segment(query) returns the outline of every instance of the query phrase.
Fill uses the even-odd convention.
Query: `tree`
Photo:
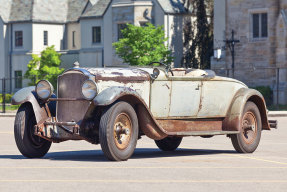
[[[28,68],[27,72],[25,73],[25,77],[31,80],[31,85],[35,85],[39,80],[44,79],[45,79],[52,83],[55,88],[56,88],[57,82],[57,78],[64,70],[65,69],[59,67],[61,63],[60,57],[61,55],[60,53],[56,52],[54,46],[51,46],[42,51],[40,58],[37,54],[32,54],[32,59],[27,66]]]
[[[133,66],[143,66],[147,65],[152,62],[163,62],[169,64],[174,60],[171,56],[171,52],[165,44],[167,40],[164,33],[163,26],[156,27],[150,23],[145,27],[135,26],[128,23],[126,28],[122,30],[123,37],[117,42],[113,43],[117,55],[122,58],[124,62],[129,64]]]
[[[190,20],[186,22],[184,30],[184,39],[185,39],[184,43],[185,51],[184,56],[182,59],[182,64],[186,67],[200,68],[203,69],[210,68],[210,59],[213,54],[213,0],[186,0],[186,6],[190,6],[193,7],[193,11],[196,18],[193,22],[190,18]]]

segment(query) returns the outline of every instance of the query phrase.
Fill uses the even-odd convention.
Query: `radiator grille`
[[[84,81],[88,79],[89,78],[80,72],[74,71],[70,71],[58,77],[58,98],[70,98],[83,99],[82,93],[81,92],[81,88]],[[78,123],[78,122],[82,120],[91,102],[87,101],[58,101],[57,104],[57,120],[60,122],[69,122],[74,121]]]

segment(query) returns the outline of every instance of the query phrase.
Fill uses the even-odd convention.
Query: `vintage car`
[[[16,115],[14,131],[16,143],[19,150],[25,157],[32,158],[43,157],[48,151],[52,142],[57,143],[69,140],[85,140],[93,144],[100,144],[105,156],[111,160],[120,161],[129,159],[134,151],[138,140],[144,135],[154,140],[156,144],[161,150],[168,151],[175,150],[180,144],[183,137],[192,136],[199,136],[207,138],[217,135],[225,135],[230,138],[236,151],[243,153],[251,153],[255,151],[259,143],[262,130],[269,130],[277,126],[277,121],[268,121],[266,106],[263,96],[257,91],[249,88],[241,82],[234,79],[216,76],[214,72],[209,70],[187,69],[172,69],[168,67],[132,68],[82,68],[77,66],[66,71],[58,77],[57,88],[57,94],[53,93],[53,86],[46,80],[42,80],[34,87],[27,87],[17,92],[12,99],[13,105],[21,105]]]

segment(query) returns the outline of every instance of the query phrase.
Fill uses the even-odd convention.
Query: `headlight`
[[[39,98],[43,100],[45,100],[49,99],[52,94],[54,90],[54,89],[52,85],[49,81],[45,80],[42,80],[38,82],[36,86],[36,92]]]
[[[82,88],[82,95],[88,100],[92,100],[96,97],[98,93],[97,86],[95,82],[91,80],[87,80],[83,83]]]

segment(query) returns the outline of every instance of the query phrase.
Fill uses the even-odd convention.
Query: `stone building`
[[[9,78],[20,77],[24,75],[27,69],[27,64],[31,58],[31,54],[38,54],[48,46],[54,45],[56,50],[62,53],[62,65],[66,68],[72,67],[75,61],[79,61],[82,67],[88,67],[119,66],[124,64],[116,55],[112,43],[118,41],[121,33],[120,30],[128,23],[140,26],[144,26],[148,22],[158,25],[163,25],[166,35],[170,39],[167,43],[173,54],[176,59],[174,65],[179,67],[183,51],[183,22],[186,17],[191,17],[191,13],[186,8],[182,0],[0,0],[0,78]],[[13,92],[27,84],[27,82],[10,81],[10,87]],[[2,87],[0,84],[0,92]]]
[[[280,68],[279,73],[279,88],[278,101],[282,104],[287,104],[287,70],[286,72],[287,63],[287,0],[215,0],[214,37],[214,48],[223,48],[223,57],[220,61],[212,60],[212,69],[221,75],[226,75],[226,68],[231,69],[231,54],[227,44],[223,41],[231,38],[231,31],[234,30],[236,39],[241,41],[235,45],[235,78],[240,80],[251,86],[270,86],[273,90],[274,103],[277,97],[277,72],[276,68]]]

